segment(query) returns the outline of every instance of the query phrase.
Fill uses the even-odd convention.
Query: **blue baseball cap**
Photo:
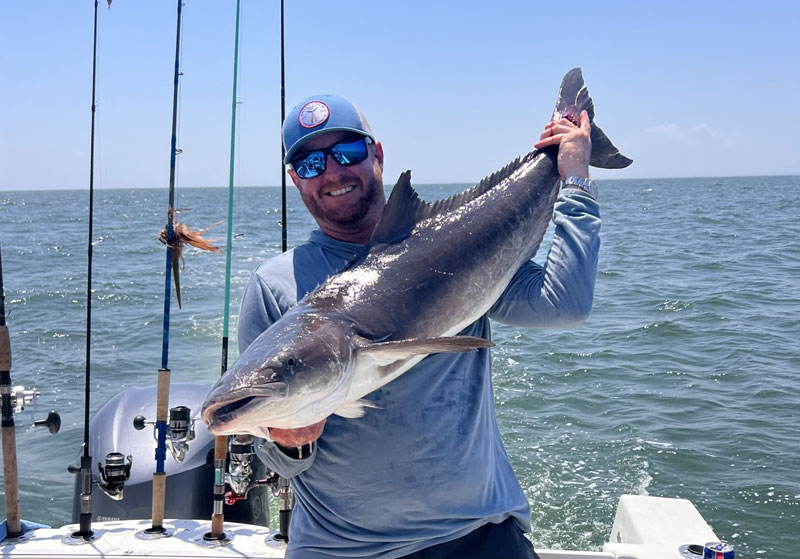
[[[293,156],[298,152],[307,141],[325,132],[338,131],[349,131],[368,137],[374,142],[374,138],[366,118],[356,106],[348,99],[334,95],[315,95],[304,100],[294,107],[283,123],[283,141],[286,152],[283,164],[288,164]]]

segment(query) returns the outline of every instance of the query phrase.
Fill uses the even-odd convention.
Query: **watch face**
[[[310,101],[300,109],[298,117],[300,125],[306,128],[313,128],[322,124],[327,121],[330,115],[330,111],[327,105],[320,101]]]

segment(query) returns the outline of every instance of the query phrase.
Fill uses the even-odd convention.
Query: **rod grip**
[[[5,324],[0,327],[0,371],[9,371],[11,368],[11,350],[9,333],[8,328]],[[2,296],[1,292],[0,296]]]
[[[170,381],[171,374],[170,369],[161,369],[158,372],[157,393],[156,421],[166,423],[168,419],[169,393]]]
[[[211,520],[211,538],[220,538],[224,536],[223,528],[224,516],[224,505],[225,483],[224,478],[227,453],[228,440],[228,436],[215,436],[214,445],[215,482],[213,494],[214,504],[214,508]]]
[[[8,536],[13,537],[20,536],[22,532],[21,528],[18,487],[17,482],[18,478],[16,448],[15,428],[13,424],[9,427],[2,427],[2,434],[3,468],[4,477],[5,499]]]
[[[153,492],[152,515],[152,528],[162,528],[163,526],[165,502],[166,472],[155,472],[153,475]]]
[[[227,456],[227,447],[228,439],[227,435],[222,435],[220,436],[215,436],[214,457],[215,460],[225,460]]]
[[[224,537],[224,514],[212,514],[211,521],[211,529],[210,536],[216,539]]]

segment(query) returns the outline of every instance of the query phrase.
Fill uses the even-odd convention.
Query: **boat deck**
[[[78,529],[78,525],[68,525],[58,529],[40,529],[0,542],[1,557],[50,558],[106,558],[146,556],[152,559],[169,558],[216,558],[249,557],[283,558],[286,546],[275,538],[276,533],[263,527],[234,523],[224,523],[224,531],[228,540],[224,545],[206,540],[204,536],[210,532],[210,521],[198,520],[166,520],[163,525],[170,533],[169,537],[148,538],[144,531],[150,527],[149,519],[93,523],[94,539],[87,541],[69,537]],[[537,550],[542,559],[700,559],[703,554],[692,553],[688,545],[699,546],[717,540],[715,534],[689,500],[645,496],[623,495],[620,499],[609,539],[601,551]]]

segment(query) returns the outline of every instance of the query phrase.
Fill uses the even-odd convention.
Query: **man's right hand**
[[[294,429],[289,429],[269,428],[269,435],[271,440],[281,446],[288,448],[292,448],[299,447],[317,440],[321,435],[323,431],[326,419],[321,420],[323,421],[305,427]]]
[[[588,169],[591,153],[591,125],[588,113],[584,109],[579,116],[579,125],[565,118],[547,123],[539,141],[533,146],[538,149],[553,145],[559,145],[558,164],[559,175],[562,180],[569,176],[589,177]]]

